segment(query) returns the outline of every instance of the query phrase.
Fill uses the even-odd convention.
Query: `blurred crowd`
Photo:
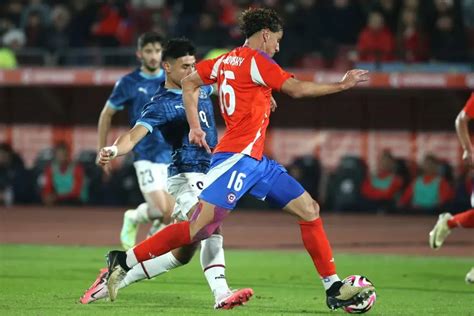
[[[474,0],[203,0],[199,1],[169,0],[1,0],[0,5],[0,36],[3,47],[0,51],[0,67],[7,68],[16,66],[15,52],[27,49],[40,49],[53,58],[56,64],[65,64],[67,59],[59,57],[72,49],[133,47],[137,36],[143,32],[153,30],[166,37],[185,36],[193,40],[200,51],[201,56],[214,56],[230,47],[242,44],[243,39],[237,26],[237,17],[242,10],[254,6],[272,7],[283,15],[286,24],[281,53],[276,58],[285,66],[346,68],[351,63],[359,61],[374,62],[402,61],[407,63],[432,61],[455,62],[466,62],[472,59],[474,42]],[[81,65],[81,59],[77,58],[73,62]]]
[[[316,156],[305,156],[296,158],[287,168],[288,172],[300,182],[310,194],[318,200],[327,211],[395,212],[435,214],[447,209],[453,211],[468,208],[472,189],[472,175],[464,173],[457,176],[452,167],[431,154],[426,155],[419,164],[394,156],[388,151],[382,151],[379,156],[376,170],[369,170],[365,161],[358,157],[350,156],[342,157],[337,167],[333,170],[325,170]],[[136,205],[142,203],[143,199],[136,178],[131,155],[108,176],[95,164],[96,152],[89,150],[81,152],[73,158],[66,143],[59,143],[53,148],[46,148],[38,154],[32,168],[26,168],[21,158],[9,145],[0,143],[0,205],[26,204],[63,205]],[[239,203],[238,208],[267,208],[272,206],[245,196]]]

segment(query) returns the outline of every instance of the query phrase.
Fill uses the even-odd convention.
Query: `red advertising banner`
[[[108,86],[112,85],[122,76],[131,70],[130,69],[122,68],[94,69],[90,68],[24,68],[13,70],[0,70],[0,86],[7,86],[55,85],[95,85],[99,86],[103,85]],[[370,74],[370,80],[360,87],[373,88],[417,88],[474,89],[474,73],[464,74],[424,73],[382,73],[376,72]],[[344,73],[327,71],[301,70],[292,70],[298,79],[311,80],[315,82],[336,82],[340,80]]]

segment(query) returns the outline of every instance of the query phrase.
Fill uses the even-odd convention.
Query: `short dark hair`
[[[283,22],[280,16],[273,9],[263,8],[249,8],[242,13],[240,17],[239,25],[241,30],[244,35],[248,38],[257,32],[263,29],[268,29],[272,32],[277,32],[283,30]]]
[[[139,36],[137,43],[138,49],[143,49],[147,44],[152,43],[157,43],[157,42],[161,44],[163,41],[163,39],[158,33],[154,32],[146,32]]]
[[[191,56],[195,55],[196,50],[194,46],[191,41],[183,37],[179,38],[174,38],[169,40],[165,45],[163,50],[162,61],[166,61],[170,59],[176,59],[185,56],[189,55]]]

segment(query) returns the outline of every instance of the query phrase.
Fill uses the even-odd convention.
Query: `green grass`
[[[105,248],[13,245],[0,245],[0,315],[180,315],[210,315],[221,313],[244,315],[343,315],[342,310],[332,314],[326,307],[324,293],[308,256],[303,251],[226,251],[228,281],[233,288],[252,287],[255,291],[255,297],[245,308],[237,308],[229,312],[212,310],[213,300],[201,271],[197,256],[190,264],[150,281],[144,281],[122,290],[117,301],[113,303],[102,301],[84,306],[76,303],[79,297],[95,278],[99,268],[104,266]],[[340,255],[335,256],[339,274],[343,276],[350,274],[364,274],[374,282],[377,289],[378,300],[370,315],[474,315],[474,286],[466,285],[463,280],[465,274],[474,263],[473,258],[434,258],[406,256],[360,255]]]

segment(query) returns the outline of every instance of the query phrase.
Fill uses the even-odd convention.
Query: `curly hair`
[[[239,25],[241,30],[244,35],[248,38],[257,32],[263,29],[268,29],[272,32],[277,32],[283,30],[283,22],[281,18],[273,9],[263,8],[249,8],[242,13],[240,17]]]

